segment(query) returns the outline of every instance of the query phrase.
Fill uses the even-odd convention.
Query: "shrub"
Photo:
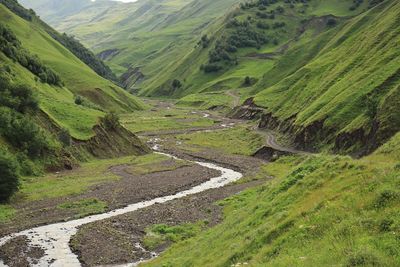
[[[78,95],[76,96],[74,101],[76,105],[83,105],[84,101],[84,99],[80,96]]]
[[[376,256],[371,253],[367,251],[364,251],[356,253],[354,255],[350,256],[350,258],[348,260],[347,267],[360,266],[381,266]]]
[[[0,106],[5,106],[19,112],[24,113],[30,110],[36,111],[38,108],[38,101],[36,96],[31,88],[25,85],[11,85],[7,77],[3,75],[0,75]]]
[[[113,112],[111,112],[107,114],[106,115],[102,120],[103,123],[106,128],[106,129],[113,130],[114,130],[118,128],[120,124],[119,120],[119,116],[115,113]]]
[[[327,22],[327,26],[332,27],[336,26],[337,22],[334,18],[329,18]]]
[[[386,190],[382,192],[381,192],[376,199],[374,205],[374,207],[378,209],[383,208],[384,208],[389,204],[394,201],[399,199],[400,194],[397,192],[390,190]]]
[[[20,114],[8,108],[4,107],[0,107],[0,132],[10,144],[19,149],[27,153],[30,157],[34,158],[42,156],[54,149],[49,139],[42,129],[40,129],[38,125],[36,125],[30,117],[23,116]]]
[[[222,67],[218,65],[212,64],[208,64],[203,67],[205,73],[217,72],[222,69]]]
[[[59,132],[58,137],[59,141],[65,146],[71,146],[72,140],[71,141],[71,136],[68,130],[68,129],[63,128],[65,129],[63,129]]]
[[[19,184],[19,179],[18,164],[15,158],[14,158],[4,150],[0,150],[0,174],[1,172],[0,179],[0,202],[8,201],[11,196],[18,190]]]
[[[178,80],[176,79],[174,79],[172,83],[172,86],[174,89],[178,89],[182,87],[182,83]]]
[[[244,80],[244,85],[246,86],[250,86],[251,84],[251,78],[248,76],[246,76]]]
[[[207,48],[209,46],[210,40],[207,35],[203,35],[200,42],[199,42],[202,46],[203,48]]]

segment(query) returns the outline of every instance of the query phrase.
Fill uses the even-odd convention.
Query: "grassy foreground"
[[[182,242],[178,242],[158,258],[143,266],[262,266],[397,266],[400,261],[400,250],[398,244],[400,237],[400,216],[398,212],[400,205],[400,184],[398,178],[400,174],[399,154],[400,138],[399,134],[371,156],[357,160],[342,156],[318,155],[297,159],[283,158],[265,168],[264,172],[277,176],[275,179],[260,187],[246,191],[221,202],[225,209],[225,217],[223,223]]]

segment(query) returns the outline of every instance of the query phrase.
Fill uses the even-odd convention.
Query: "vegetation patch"
[[[13,217],[15,215],[16,211],[15,209],[8,205],[0,205],[0,223],[4,223],[10,221]]]
[[[0,25],[0,50],[7,56],[13,60],[16,61],[26,68],[34,74],[44,83],[61,86],[62,82],[60,76],[51,69],[43,64],[40,59],[36,56],[32,56],[28,51],[21,47],[21,43],[10,29],[1,24]]]
[[[149,110],[143,111],[138,111],[131,114],[125,114],[121,115],[121,123],[128,129],[133,132],[157,131],[158,130],[174,130],[197,127],[203,127],[212,126],[215,122],[209,118],[205,118],[203,114],[192,113],[189,109],[182,110],[174,109],[161,109],[156,111]]]
[[[215,148],[231,154],[250,155],[254,154],[264,144],[264,140],[262,136],[250,130],[245,127],[240,126],[229,129],[218,130],[210,132],[205,132],[191,133],[179,135],[176,137],[180,140],[183,141],[187,144],[203,147]]]
[[[146,230],[146,234],[143,241],[145,246],[148,250],[154,250],[161,246],[165,244],[171,243],[175,243],[181,241],[191,238],[195,236],[207,227],[207,221],[200,221],[196,223],[191,223],[173,226],[171,226],[164,224],[158,224],[150,226]]]
[[[57,206],[57,208],[61,209],[68,210],[78,215],[75,216],[79,218],[84,217],[90,215],[102,213],[106,211],[107,207],[107,203],[96,198],[91,198],[89,199],[84,199],[79,201],[71,202],[66,202]]]

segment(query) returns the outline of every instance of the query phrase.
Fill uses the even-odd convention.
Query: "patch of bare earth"
[[[5,245],[0,248],[0,259],[6,264],[10,267],[28,267],[34,265],[32,264],[37,264],[39,259],[44,256],[44,251],[39,247],[34,246],[30,246],[26,237],[25,236],[21,236],[8,241]]]

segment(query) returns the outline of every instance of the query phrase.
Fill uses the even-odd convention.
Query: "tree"
[[[332,18],[329,18],[327,22],[327,26],[332,27],[336,26],[337,22],[336,19]]]
[[[59,141],[66,147],[67,147],[71,146],[72,140],[71,141],[71,136],[68,130],[69,129],[62,128],[58,135],[58,137]]]
[[[248,76],[246,76],[244,81],[244,85],[246,86],[250,86],[251,84],[251,78]]]
[[[83,105],[84,99],[79,95],[78,94],[75,98],[75,101],[74,101],[76,105]]]
[[[18,165],[16,159],[14,158],[5,151],[0,149],[0,202],[8,201],[11,196],[18,190],[19,184],[19,176]]]
[[[182,83],[178,80],[176,79],[174,79],[172,83],[172,86],[174,89],[178,89],[182,87]]]

